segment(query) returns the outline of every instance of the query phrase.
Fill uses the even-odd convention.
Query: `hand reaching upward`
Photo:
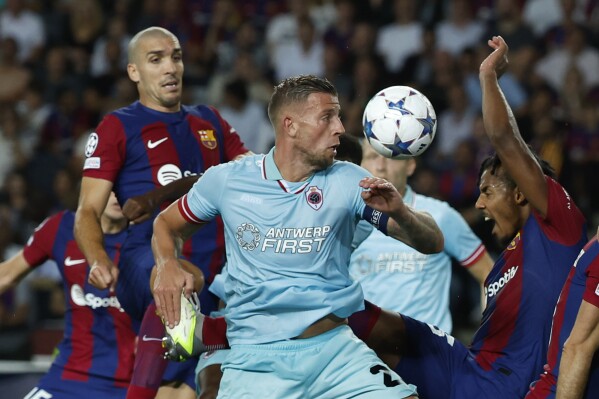
[[[496,73],[498,80],[508,68],[508,54],[509,48],[507,44],[501,36],[493,36],[493,38],[487,41],[489,45],[493,50],[481,64],[479,72],[482,76],[483,74]]]

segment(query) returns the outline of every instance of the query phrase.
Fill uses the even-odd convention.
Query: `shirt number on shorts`
[[[433,334],[438,336],[441,337],[445,337],[449,345],[453,347],[455,339],[453,336],[449,335],[435,326],[427,323],[428,326],[431,330]]]
[[[35,387],[23,398],[26,399],[50,399],[54,396],[53,395],[43,389],[42,389]]]
[[[394,379],[388,367],[381,365],[376,365],[370,368],[370,370],[371,374],[375,375],[380,373],[381,371],[383,374],[383,381],[385,386],[391,388],[396,386],[400,384],[400,380],[398,380]]]

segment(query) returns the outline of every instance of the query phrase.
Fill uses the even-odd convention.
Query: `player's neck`
[[[275,164],[284,180],[290,182],[299,182],[307,180],[315,172],[314,168],[308,165],[296,156],[283,150],[278,147],[275,147],[275,151],[273,157]]]

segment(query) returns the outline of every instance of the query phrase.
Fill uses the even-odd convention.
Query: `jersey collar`
[[[309,179],[303,183],[298,186],[290,187],[289,183],[284,180],[278,168],[275,163],[274,158],[274,152],[276,147],[274,147],[264,156],[262,164],[262,175],[263,179],[268,180],[274,180],[278,183],[282,190],[288,193],[298,194],[302,192],[310,182],[311,179]]]
[[[284,180],[274,161],[274,153],[275,147],[273,147],[264,157],[262,165],[263,165],[262,172],[263,178],[267,180]]]

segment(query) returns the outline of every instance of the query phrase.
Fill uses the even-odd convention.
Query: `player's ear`
[[[140,79],[139,78],[139,73],[135,64],[130,63],[130,64],[127,65],[127,72],[130,79],[132,81],[135,83],[138,83]]]
[[[529,203],[525,196],[519,189],[520,188],[516,187],[514,189],[514,196],[516,204],[520,206],[523,206]]]
[[[296,135],[297,129],[297,125],[294,121],[294,120],[293,116],[289,114],[285,114],[282,119],[282,123],[284,131],[288,136],[295,137]]]

